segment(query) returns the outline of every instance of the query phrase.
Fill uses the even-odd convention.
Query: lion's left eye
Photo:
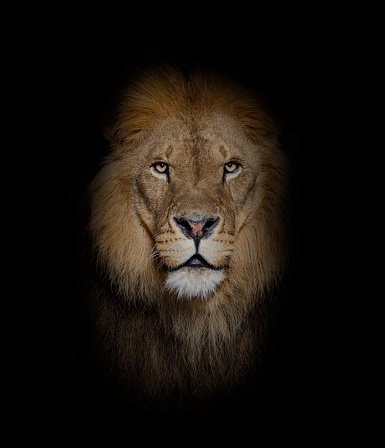
[[[239,169],[240,165],[239,163],[232,161],[230,161],[224,165],[224,170],[225,174],[228,173],[233,173],[237,171]]]

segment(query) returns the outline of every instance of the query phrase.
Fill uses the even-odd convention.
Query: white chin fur
[[[215,292],[218,286],[225,278],[225,273],[221,270],[214,270],[202,268],[191,268],[185,267],[169,273],[166,282],[167,289],[177,295],[178,299],[190,299],[194,297],[198,297],[205,299]]]

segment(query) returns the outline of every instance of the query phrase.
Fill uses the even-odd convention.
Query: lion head
[[[249,292],[260,292],[279,278],[285,263],[285,243],[283,217],[285,186],[285,160],[278,146],[274,124],[261,105],[244,91],[223,80],[196,73],[187,80],[181,72],[169,69],[161,72],[151,71],[122,93],[115,124],[104,133],[112,142],[112,151],[92,185],[93,198],[91,228],[98,256],[111,278],[124,293],[134,289],[137,297],[153,300],[161,294],[174,295],[176,300],[199,299],[209,301],[247,285]]]
[[[189,376],[204,350],[210,350],[211,373],[215,371],[213,354],[220,340],[230,347],[235,344],[237,332],[248,328],[244,322],[251,310],[263,306],[264,297],[280,279],[287,261],[285,222],[287,169],[285,157],[278,144],[277,127],[261,101],[244,88],[223,77],[197,70],[189,75],[171,67],[146,70],[121,91],[112,119],[104,133],[111,143],[111,150],[91,186],[91,216],[89,226],[98,265],[122,303],[151,308],[158,317],[156,326],[150,324],[154,342],[149,342],[146,362],[160,364],[162,357],[154,328],[166,327],[171,339],[185,345],[187,354],[175,362],[190,363]],[[241,351],[239,344],[233,355],[246,358],[247,348]],[[243,364],[239,359],[232,362],[239,367]],[[192,352],[201,354],[191,361]],[[159,375],[166,377],[164,365]],[[221,357],[222,370],[226,364]],[[168,355],[167,363],[173,364]]]

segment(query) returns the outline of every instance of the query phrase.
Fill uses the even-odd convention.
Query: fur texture
[[[145,71],[122,90],[109,127],[104,130],[111,143],[111,151],[90,187],[91,209],[89,228],[91,239],[89,295],[96,335],[96,350],[104,372],[116,380],[129,397],[166,403],[169,396],[178,396],[182,402],[189,397],[206,397],[241,383],[254,366],[263,351],[275,287],[279,284],[287,262],[287,241],[285,224],[287,169],[284,155],[278,147],[276,126],[260,101],[243,88],[224,78],[201,71],[186,74],[169,66]],[[217,219],[215,227],[198,241],[188,235],[187,221],[204,222]],[[198,253],[209,267],[180,267]]]

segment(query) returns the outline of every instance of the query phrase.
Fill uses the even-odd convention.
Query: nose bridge
[[[219,207],[214,198],[201,189],[197,186],[194,186],[175,198],[176,209],[175,210],[175,215],[184,216],[192,221],[201,221],[205,219],[217,217],[219,211]]]

